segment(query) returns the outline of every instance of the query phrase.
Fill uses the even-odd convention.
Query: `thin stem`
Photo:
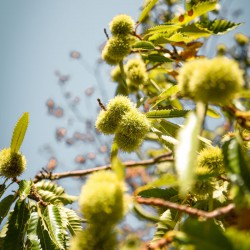
[[[122,80],[122,84],[124,88],[124,90],[127,96],[128,94],[128,87],[126,81],[126,77],[124,69],[123,61],[120,61],[119,64],[120,69],[121,73]]]
[[[209,193],[208,202],[208,211],[212,211],[213,209],[213,204],[214,206],[213,202],[214,204],[213,199],[213,193],[211,193],[213,192]]]
[[[65,172],[59,173],[51,173],[41,172],[35,176],[34,181],[34,183],[44,179],[56,180],[64,178],[85,176],[94,172],[111,169],[111,165],[109,165],[111,164],[105,165],[94,168],[82,170],[78,170]],[[175,160],[174,159],[172,155],[172,153],[166,153],[151,159],[139,161],[130,161],[122,162],[123,165],[127,168],[131,167],[146,166],[152,165],[156,163],[171,161]]]
[[[151,84],[158,90],[156,91],[162,92],[161,88],[160,88],[156,82],[151,79],[150,80]]]
[[[190,207],[188,206],[182,205],[168,201],[163,200],[158,198],[147,198],[137,197],[137,202],[141,204],[145,204],[149,205],[166,207],[180,211],[181,211],[187,214],[194,216],[202,217],[208,219],[215,218],[228,213],[235,209],[235,204],[232,203],[224,207],[221,207],[209,212]]]

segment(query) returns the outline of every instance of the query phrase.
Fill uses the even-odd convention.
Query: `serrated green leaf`
[[[147,1],[139,17],[138,21],[141,22],[143,21],[148,14],[149,12],[154,6],[157,2],[159,0],[147,0]]]
[[[158,54],[148,54],[150,55],[143,56],[141,57],[145,60],[147,60],[151,62],[164,63],[168,63],[173,61],[173,60],[162,55]]]
[[[11,152],[18,152],[20,148],[22,143],[28,126],[29,120],[29,113],[27,112],[26,111],[18,121],[14,129],[11,141],[10,149],[11,147]]]
[[[32,235],[28,238],[27,238],[25,246],[25,250],[43,250],[41,246],[40,241],[37,235]]]
[[[38,235],[38,226],[39,216],[37,212],[32,212],[29,219],[28,224],[27,230],[27,234],[26,239],[27,237],[26,244],[26,249],[33,250],[42,250],[42,247],[40,243],[40,238],[39,240],[37,233]]]
[[[201,222],[191,218],[188,218],[184,223],[182,228],[183,230],[187,235],[190,241],[189,243],[193,244],[195,247],[195,249],[209,250],[213,249],[214,250],[233,250],[231,243],[229,241],[223,233],[221,229],[215,224],[213,220],[209,220]]]
[[[226,165],[232,173],[236,174],[240,174],[242,179],[244,182],[246,187],[250,190],[250,161],[249,157],[245,151],[244,151],[242,146],[239,143],[236,138],[232,138],[232,139],[224,143],[223,148],[224,160]]]
[[[161,102],[165,100],[179,92],[179,87],[178,85],[174,85],[170,87],[162,92],[157,98],[156,103],[150,108],[152,109]]]
[[[65,205],[70,204],[77,200],[77,196],[73,196],[66,194],[64,188],[60,187],[56,184],[50,181],[41,181],[35,184],[35,186],[38,193],[43,201],[52,203],[53,204],[63,204]]]
[[[56,250],[60,250],[60,249],[53,241],[50,234],[49,233],[47,228],[46,227],[45,222],[41,219],[43,218],[39,218],[37,228],[37,235],[39,239],[43,250],[52,250],[50,249]]]
[[[181,28],[177,31],[190,39],[190,40],[194,40],[205,37],[209,37],[212,33],[211,31],[199,28],[196,24],[197,23],[192,23],[187,25],[182,28]]]
[[[165,174],[161,175],[158,179],[152,181],[147,184],[136,189],[135,194],[136,195],[144,190],[146,190],[152,188],[160,187],[164,187],[168,186],[168,187],[172,186],[176,186],[178,182],[177,181],[176,177],[172,174],[168,173],[169,174]]]
[[[156,231],[152,240],[152,242],[157,241],[163,238],[166,233],[167,232],[172,229],[173,229],[176,223],[174,220],[175,214],[177,214],[173,211],[169,209],[168,209],[160,216],[160,220],[157,224]]]
[[[179,141],[176,147],[175,154],[176,158],[175,160],[176,166],[176,170],[179,177],[180,186],[180,190],[181,194],[185,195],[191,187],[194,181],[197,152],[199,145],[198,135],[200,131],[201,127],[201,122],[198,118],[196,114],[190,112],[187,119],[184,127],[180,130],[178,135]]]
[[[200,2],[195,5],[192,6],[192,12],[191,10],[187,11],[182,15],[179,15],[173,18],[170,22],[174,24],[176,23],[178,24],[185,25],[190,22],[194,20],[194,19],[211,11],[215,9],[218,2],[219,1],[211,0],[207,0],[209,1],[204,1]]]
[[[179,99],[176,98],[168,100],[170,101],[170,105],[175,108],[179,110],[182,110],[183,108],[183,106]]]
[[[24,246],[24,237],[26,232],[25,230],[27,222],[30,216],[30,212],[26,203],[23,200],[22,202],[18,201],[15,206],[14,210],[8,222],[8,227],[5,238],[4,239],[3,247],[5,250],[22,249]]]
[[[166,135],[168,135],[172,137],[176,138],[178,131],[180,128],[180,126],[176,124],[163,119],[162,119],[159,124],[160,125],[159,129]]]
[[[202,30],[209,32],[216,35],[221,34],[223,34],[236,28],[241,25],[243,24],[241,23],[234,23],[226,20],[220,19],[221,20],[216,19],[212,21],[200,22],[195,23],[195,26]]]
[[[171,198],[172,197],[177,195],[178,194],[177,190],[171,187],[169,188],[153,188],[145,190],[142,191],[138,193],[138,197],[139,196],[146,198],[158,198],[166,200],[170,200]]]
[[[153,43],[146,41],[141,41],[134,43],[132,46],[133,49],[138,49],[149,50],[153,50],[155,48]]]
[[[179,144],[178,143],[178,142],[174,137],[163,134],[165,133],[153,127],[151,128],[152,132],[154,132],[158,137],[160,142],[164,144],[165,146],[171,150],[174,150],[175,145]]]
[[[56,245],[61,249],[65,249],[65,245],[66,223],[67,225],[66,219],[66,215],[62,216],[63,212],[59,210],[62,208],[60,206],[56,206],[52,204],[51,204],[47,206],[43,214],[43,218],[46,224],[46,226],[50,235],[51,235],[51,238]]]
[[[30,181],[23,180],[19,182],[19,188],[18,192],[20,199],[21,200],[22,200],[26,199],[29,194],[30,194],[30,190],[32,185],[32,182]]]
[[[172,42],[181,43],[179,42],[189,43],[199,38],[204,37],[197,34],[195,32],[193,33],[188,33],[190,34],[185,33],[180,30],[177,31],[173,33],[167,34],[158,33],[160,34],[155,34],[149,37],[149,40],[154,42],[156,45],[159,44],[171,43]]]
[[[158,33],[172,33],[182,27],[181,25],[168,23],[164,23],[164,24],[159,25],[149,28],[146,32],[148,33],[144,36],[146,37],[150,35],[152,35]]]
[[[172,137],[176,138],[178,131],[181,127],[180,125],[170,122],[164,119],[162,119],[158,125],[156,123],[155,125],[156,129],[159,129],[163,134],[168,135]],[[200,149],[203,149],[204,147],[211,146],[212,144],[212,142],[206,138],[201,136],[198,136],[198,138],[200,142]]]
[[[3,220],[6,216],[7,215],[10,208],[13,202],[14,202],[16,198],[17,197],[13,195],[9,195],[7,196],[3,199],[1,200],[0,205],[0,224],[1,224]]]
[[[155,111],[150,111],[147,113],[146,114],[147,118],[155,118],[153,119],[162,118],[170,118],[183,117],[191,110],[153,110]]]
[[[67,227],[69,230],[72,236],[76,234],[78,232],[83,230],[81,224],[81,219],[76,213],[74,210],[66,208],[67,207],[61,207],[61,209],[63,209],[67,216]]]

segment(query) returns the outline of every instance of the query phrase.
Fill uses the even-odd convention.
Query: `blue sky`
[[[103,29],[108,28],[108,24],[115,15],[125,13],[137,19],[142,0],[108,0],[104,1],[96,0],[89,1],[77,0],[21,0],[0,0],[0,31],[1,35],[0,46],[0,133],[0,148],[9,146],[13,127],[22,113],[28,111],[30,115],[30,124],[21,150],[26,156],[28,164],[28,170],[24,177],[30,178],[46,164],[47,160],[39,148],[48,143],[57,148],[59,156],[73,153],[73,149],[68,149],[63,145],[56,143],[54,137],[55,127],[62,122],[48,116],[45,104],[48,98],[52,98],[62,104],[63,102],[54,71],[58,70],[64,74],[70,74],[71,78],[70,85],[73,91],[82,95],[85,89],[96,84],[95,78],[78,63],[69,57],[70,51],[75,50],[80,51],[84,60],[93,68],[100,54],[98,48],[105,40]],[[228,14],[228,19],[232,10],[241,8],[243,12],[242,19],[238,20],[246,23],[237,30],[244,32],[249,35],[249,16],[249,0],[224,0],[223,3],[230,6]],[[95,100],[89,100],[82,111],[86,117],[93,115],[90,108],[97,104]],[[104,71],[102,82],[108,91],[113,88],[113,83],[110,83],[105,75],[108,71],[108,66]],[[63,170],[70,169],[69,164],[73,163],[72,158],[64,157],[65,161]],[[225,37],[229,43],[233,32]]]
[[[5,1],[0,0],[0,29],[1,33],[0,52],[0,63],[1,67],[0,82],[0,115],[1,119],[0,126],[0,146],[5,147],[9,145],[13,128],[18,118],[25,111],[30,112],[30,124],[21,150],[26,155],[28,166],[27,177],[31,177],[47,163],[45,157],[39,153],[39,147],[47,143],[55,144],[54,135],[55,126],[62,122],[48,116],[45,104],[49,96],[59,103],[63,102],[54,72],[58,70],[64,74],[70,74],[72,79],[70,83],[75,92],[83,93],[84,89],[95,84],[95,77],[90,74],[78,63],[69,57],[70,51],[75,50],[80,51],[84,60],[93,68],[99,56],[98,48],[105,40],[103,29],[107,28],[112,17],[120,13],[127,13],[136,19],[141,1],[120,1],[114,0],[100,1],[96,0],[88,1],[76,0],[72,1],[64,0],[49,0],[37,1],[24,0],[20,1],[14,0]],[[84,113],[91,115],[90,109],[85,109]]]

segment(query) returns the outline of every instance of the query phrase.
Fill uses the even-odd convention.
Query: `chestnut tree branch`
[[[138,203],[142,204],[158,206],[166,207],[180,211],[190,215],[201,217],[209,219],[221,216],[222,215],[226,214],[233,210],[235,207],[236,206],[232,203],[228,204],[227,206],[218,208],[210,212],[205,211],[179,204],[164,200],[157,198],[147,198],[137,197],[136,200]]]
[[[81,170],[70,171],[59,173],[53,173],[45,171],[41,172],[35,176],[34,183],[35,183],[43,179],[56,180],[69,177],[76,177],[85,176],[91,173],[96,172],[102,170],[106,170],[111,169],[111,165],[109,164],[107,165],[99,166],[94,168]],[[154,158],[149,159],[140,161],[130,161],[122,162],[123,165],[127,168],[131,167],[146,166],[152,165],[158,163],[170,161],[173,161],[174,159],[172,155],[172,152],[164,154],[158,156]]]

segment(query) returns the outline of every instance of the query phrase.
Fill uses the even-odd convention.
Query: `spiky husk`
[[[111,22],[110,23],[110,30],[113,35],[126,35],[132,32],[133,28],[134,28],[135,24],[134,20],[129,16],[124,14],[120,14],[113,18]]]
[[[133,109],[125,113],[119,125],[118,132],[125,134],[130,138],[133,140],[137,139],[138,140],[143,140],[150,128],[150,124],[148,120],[145,115],[139,112],[139,110],[135,109]]]
[[[114,140],[117,144],[119,148],[120,149],[125,152],[127,152],[129,153],[138,149],[141,145],[143,141],[143,140],[139,138],[131,137],[130,136],[126,134],[126,131],[122,132],[122,131],[116,133]]]
[[[144,63],[141,59],[137,58],[132,58],[134,59],[130,59],[125,66],[125,71],[127,78],[128,85],[135,86],[138,88],[140,84],[144,84],[147,81],[148,77],[145,64]]]
[[[86,183],[82,188],[79,200],[80,207],[85,217],[88,221],[88,223],[94,226],[95,225],[106,227],[109,227],[116,224],[120,220],[121,220],[124,214],[124,206],[123,185],[121,181],[120,182],[114,172],[106,171],[101,171],[92,174],[88,179]]]
[[[112,81],[119,83],[122,83],[123,81],[121,71],[119,66],[116,66],[111,72],[111,77]]]
[[[6,148],[0,151],[0,174],[8,178],[14,178],[21,175],[25,170],[26,168],[26,160],[24,156],[19,152],[12,153],[10,148]]]
[[[116,235],[112,230],[105,228],[102,229],[104,230],[100,230],[100,227],[94,227],[90,225],[83,231],[78,233],[71,239],[70,246],[70,250],[95,250],[99,249],[106,250],[115,250],[117,246],[117,242]]]
[[[130,48],[131,40],[129,37],[125,36],[112,36],[107,42],[104,48],[103,53],[103,59],[106,61],[105,57],[113,60],[116,62],[122,61],[125,56],[127,56],[130,52]],[[111,64],[108,62],[107,62],[107,63]]]
[[[106,111],[102,110],[99,115],[96,121],[96,128],[100,131],[105,134],[111,134],[115,133],[122,118],[125,113],[132,109],[132,102],[128,99],[130,98],[120,95],[119,95],[114,98],[110,100],[107,106],[107,110]]]
[[[185,64],[180,72],[178,79],[180,85],[180,89],[184,96],[188,96],[196,101],[200,101],[204,103],[209,103],[226,105],[232,100],[242,87],[244,83],[243,72],[235,61],[222,56],[211,59],[200,59],[189,62]]]
[[[225,171],[224,161],[223,156],[222,150],[218,147],[209,147],[204,149],[203,149],[200,153],[197,159],[197,167],[200,168],[205,168],[209,169],[210,173],[217,175],[220,175],[224,173]]]

